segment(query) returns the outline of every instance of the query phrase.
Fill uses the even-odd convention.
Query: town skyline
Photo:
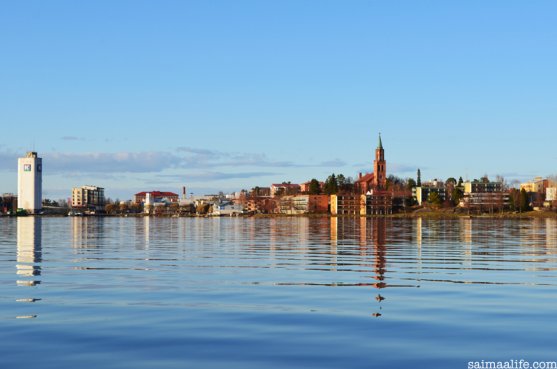
[[[49,154],[38,153],[45,161],[45,180],[44,198],[65,200],[73,187],[85,185],[96,185],[106,188],[108,198],[129,199],[137,192],[148,190],[166,190],[178,192],[185,185],[189,194],[201,195],[220,192],[231,193],[258,187],[268,187],[274,183],[292,182],[301,184],[316,179],[323,181],[331,174],[342,175],[356,181],[360,173],[373,173],[373,157],[370,157],[369,164],[366,169],[365,163],[358,163],[350,166],[338,159],[323,162],[315,165],[291,162],[270,161],[265,155],[248,155],[236,153],[239,167],[255,164],[259,157],[262,161],[261,165],[267,165],[272,168],[288,168],[301,169],[303,173],[291,178],[274,173],[255,172],[249,173],[239,171],[226,174],[213,172],[189,177],[184,174],[182,183],[177,179],[170,182],[165,179],[165,174],[160,181],[146,182],[143,186],[124,188],[111,188],[104,183],[114,181],[113,176],[102,172],[102,168],[111,160],[120,157],[120,162],[113,166],[135,165],[147,167],[157,164],[158,156],[150,152],[144,157],[130,153],[114,153],[114,157],[103,154],[92,154],[86,164],[93,167],[93,175],[85,176],[78,173],[70,174],[69,177],[77,179],[68,187],[58,189],[48,188],[49,179],[56,178],[65,161],[70,161],[68,169],[79,164],[68,159],[66,154],[54,153],[54,165],[49,165]],[[505,180],[506,184],[517,187],[519,183],[539,177],[555,177],[557,172],[546,173],[521,174],[520,170],[509,173],[491,173],[476,171],[474,177],[458,171],[444,176],[433,174],[430,167],[424,166],[412,168],[404,164],[393,163],[389,161],[391,152],[387,143],[387,176],[393,176],[403,179],[417,179],[417,170],[421,171],[421,181],[442,180],[461,177],[467,182],[487,176],[493,180],[497,177]],[[2,162],[11,159],[14,170],[6,170],[0,184],[0,193],[17,193],[17,158],[23,156],[12,152],[13,159],[8,154],[1,157]],[[230,156],[225,153],[204,149],[182,148],[182,150],[194,154],[190,161],[205,160],[217,160]],[[218,187],[218,183],[225,183],[231,179],[236,179],[235,185]],[[275,181],[255,180],[251,176],[275,178]],[[352,168],[357,171],[349,172],[339,170],[339,168]],[[144,174],[141,168],[130,173],[139,175]],[[309,169],[313,167],[313,173],[321,173],[323,176],[311,175]],[[233,167],[234,161],[222,164],[227,167]],[[13,190],[4,183],[15,182]],[[155,163],[149,163],[150,155],[154,155]],[[199,183],[207,183],[208,185],[195,186]],[[376,151],[371,148],[374,144],[370,142],[370,151]],[[208,167],[213,167],[216,163],[210,163]],[[177,178],[181,176],[177,174],[172,176]],[[198,162],[194,167],[200,167]]]
[[[45,161],[44,198],[67,198],[70,187],[88,184],[104,186],[110,198],[126,198],[139,191],[159,189],[178,191],[185,184],[194,193],[230,192],[284,181],[301,182],[338,173],[355,178],[359,172],[371,171],[377,132],[382,132],[389,162],[387,173],[413,179],[420,167],[423,180],[461,176],[466,179],[500,175],[512,182],[555,175],[554,138],[557,134],[555,116],[557,47],[556,4],[548,0],[530,4],[509,1],[455,3],[431,2],[427,6],[409,1],[394,4],[369,2],[311,4],[292,1],[271,4],[248,1],[235,4],[224,2],[200,3],[165,1],[156,4],[100,1],[90,4],[61,1],[54,3],[6,4],[0,17],[0,40],[5,48],[0,62],[2,140],[0,144],[0,192],[16,192],[16,159],[29,151],[37,151]]]
[[[300,184],[307,184],[316,179],[322,183],[326,180],[330,179],[331,175],[342,176],[351,184],[357,183],[360,179],[365,178],[376,172],[375,161],[373,161],[373,166],[367,170],[365,169],[353,175],[337,172],[331,172],[323,177],[306,177],[306,179],[301,181],[292,181],[288,179],[267,183],[260,183],[250,186],[242,186],[233,190],[227,191],[223,188],[209,189],[209,191],[204,191],[193,192],[191,187],[188,187],[186,183],[181,184],[180,189],[184,191],[183,196],[188,196],[193,195],[200,196],[209,194],[226,193],[238,193],[241,191],[248,191],[258,188],[272,187],[274,185],[295,183]],[[421,168],[417,168],[415,175],[403,176],[387,171],[383,173],[383,178],[394,178],[394,180],[408,180],[426,183],[433,182],[433,183],[442,182],[449,179],[468,182],[483,181],[491,177],[487,173],[471,179],[467,176],[457,175],[444,178],[439,176],[431,177],[422,177],[422,173]],[[515,188],[520,188],[521,181],[517,178],[508,179],[499,174],[491,178],[491,181],[499,182],[503,185]],[[151,187],[147,186],[136,192],[167,190],[174,191],[175,189],[164,188],[156,184],[151,184]],[[123,200],[128,200],[138,194],[123,192],[121,197],[116,196],[114,199]],[[549,178],[553,181],[557,181],[557,176],[553,175],[549,176],[536,175],[529,178],[526,182],[530,180],[538,180],[543,177]],[[65,200],[69,197],[64,197],[65,191],[58,199],[52,196],[48,197],[48,190],[42,199],[55,200]],[[378,133],[378,144],[375,151],[377,156],[377,149],[383,151],[383,147],[381,133]],[[70,189],[82,186],[98,186],[91,183],[84,184],[73,184]],[[32,154],[36,156],[38,152],[27,152],[26,156]],[[10,194],[10,192],[2,191],[0,188],[0,193]],[[394,164],[387,164],[387,169]],[[384,152],[381,157],[384,161]],[[383,170],[385,170],[385,164],[383,164]],[[102,190],[106,190],[101,184]],[[43,167],[41,163],[41,172]],[[45,177],[48,178],[48,172]],[[110,199],[110,195],[106,196]],[[376,156],[375,159],[380,158]]]

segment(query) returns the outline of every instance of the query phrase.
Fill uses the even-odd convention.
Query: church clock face
[[[30,172],[31,170],[31,164],[24,164],[23,168],[25,172]]]
[[[42,164],[38,164],[37,166],[37,170],[38,172],[42,172]]]

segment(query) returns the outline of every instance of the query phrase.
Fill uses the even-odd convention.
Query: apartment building
[[[87,186],[75,187],[72,190],[72,208],[76,208],[93,211],[103,211],[106,204],[105,199],[104,192],[104,188],[96,186],[85,185]]]
[[[329,195],[297,195],[293,196],[284,196],[280,198],[277,209],[280,214],[289,214],[293,215],[298,214],[321,213],[327,213],[329,209]]]
[[[458,206],[471,210],[484,211],[497,211],[502,210],[508,207],[510,203],[510,197],[508,192],[504,188],[504,184],[501,182],[496,182],[468,181],[463,184],[464,188],[464,195]]]

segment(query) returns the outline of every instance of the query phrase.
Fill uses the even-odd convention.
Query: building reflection
[[[144,244],[144,249],[149,249],[150,245],[151,237],[151,217],[147,216],[143,217],[143,223],[144,241],[143,246]]]
[[[364,257],[367,253],[368,243],[368,222],[366,218],[362,216],[359,220],[359,238],[358,242],[360,247],[360,255]]]
[[[303,255],[307,255],[308,251],[309,239],[309,219],[305,217],[299,217],[296,226],[296,233],[298,237],[297,244],[298,242],[299,252]]]
[[[331,256],[330,262],[332,271],[337,271],[338,261],[338,217],[330,217],[330,248],[329,252]]]
[[[338,244],[338,217],[330,217],[330,239],[332,247],[334,245],[336,251],[336,247]]]
[[[460,238],[462,243],[464,243],[464,262],[467,268],[471,268],[472,262],[472,257],[473,235],[473,220],[470,218],[463,218],[458,221],[460,222],[461,236]]]
[[[72,247],[75,249],[82,249],[95,248],[99,247],[99,239],[103,231],[103,219],[96,217],[71,217],[72,235]]]
[[[416,240],[417,246],[421,249],[422,244],[423,240],[423,221],[421,217],[420,217],[415,220],[416,227]]]
[[[460,231],[461,229],[461,242],[462,242],[468,245],[472,244],[473,230],[472,226],[474,221],[470,218],[462,218],[459,220],[461,225]]]
[[[387,283],[385,282],[387,269],[387,223],[391,221],[383,217],[371,218],[360,217],[362,218],[330,217],[330,249],[332,270],[336,272],[337,262],[337,257],[355,257],[357,251],[357,257],[359,261],[359,267],[373,270],[373,281],[355,284],[361,286],[372,287],[381,290],[387,287]],[[386,298],[379,293],[374,297],[378,304],[377,311],[371,315],[375,317],[381,317],[382,303]]]
[[[40,283],[35,277],[40,276],[41,272],[40,264],[42,260],[41,240],[42,236],[41,231],[42,223],[42,219],[37,217],[17,217],[17,262],[16,267],[18,276],[32,278],[18,281],[18,284],[29,285],[34,285]]]
[[[549,254],[555,254],[557,250],[557,220],[548,218],[545,221],[546,245]]]
[[[385,218],[371,218],[371,238],[373,246],[373,264],[374,278],[377,282],[373,283],[374,287],[380,290],[386,288],[385,278],[387,257],[386,256],[386,243],[387,233],[386,228],[387,226]],[[380,317],[382,309],[382,301],[386,299],[379,292],[375,298],[378,304],[378,311],[377,311],[371,315],[375,317]],[[366,228],[366,237],[367,235],[367,226]]]
[[[386,219],[382,218],[372,218],[372,238],[374,249],[374,279],[380,282],[375,284],[375,287],[381,289],[386,287],[384,282],[386,270]]]
[[[33,287],[40,284],[42,253],[42,218],[30,216],[28,217],[17,217],[17,262],[16,266],[17,274],[17,285],[25,287]],[[41,299],[27,296],[16,300],[18,302],[32,303]],[[36,318],[34,314],[18,315],[17,319],[26,318]]]
[[[269,255],[272,268],[276,267],[276,258],[278,238],[277,221],[277,219],[273,218],[271,220],[270,218],[269,231]]]

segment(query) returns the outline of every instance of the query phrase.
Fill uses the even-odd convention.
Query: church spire
[[[375,151],[374,170],[374,175],[373,184],[376,189],[380,189],[382,190],[386,188],[386,163],[384,155],[384,150],[382,145],[381,134],[379,133],[378,147]]]

